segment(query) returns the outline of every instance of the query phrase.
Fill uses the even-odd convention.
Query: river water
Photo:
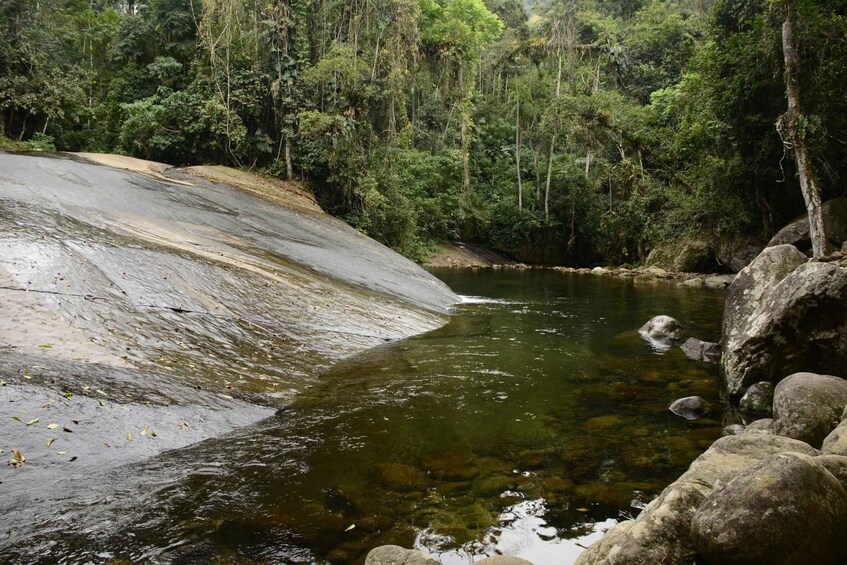
[[[659,352],[641,339],[635,330],[655,314],[667,314],[681,320],[690,336],[717,341],[724,298],[723,292],[539,270],[433,271],[464,298],[448,325],[436,331],[374,350],[336,366],[273,417],[258,426],[120,469],[94,482],[86,498],[62,501],[61,518],[48,517],[26,541],[32,560],[80,562],[246,563],[361,562],[371,547],[391,543],[437,552],[445,563],[469,563],[485,554],[514,553],[541,565],[567,563],[618,519],[634,516],[720,435],[721,421],[717,366],[690,360],[677,348]],[[717,408],[712,416],[689,422],[670,413],[667,406],[678,397],[700,395]]]

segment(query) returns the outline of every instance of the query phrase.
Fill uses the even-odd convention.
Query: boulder
[[[739,272],[752,262],[759,254],[765,243],[753,237],[747,236],[741,236],[730,238],[722,238],[715,247],[715,255],[719,264],[735,273]]]
[[[642,337],[653,345],[664,349],[669,348],[673,343],[682,339],[682,326],[677,320],[669,316],[659,315],[651,319],[638,330]]]
[[[844,241],[847,240],[847,197],[839,197],[823,203],[822,210],[828,241],[835,249],[839,249]],[[792,245],[804,253],[811,250],[811,242],[809,228],[808,215],[804,214],[793,221],[782,229],[768,242],[767,247],[788,244]]]
[[[600,276],[604,275],[608,275],[610,273],[609,269],[602,267],[599,266],[594,268],[591,271],[592,274]]]
[[[817,462],[824,466],[842,485],[847,490],[847,457],[841,455],[829,454],[824,454],[815,458]]]
[[[368,554],[365,560],[365,565],[440,565],[440,561],[431,555],[418,551],[410,550],[394,545],[387,545],[374,548]]]
[[[691,359],[699,361],[716,362],[720,360],[721,354],[719,343],[707,342],[694,338],[689,338],[680,346],[684,353]]]
[[[737,398],[745,388],[758,381],[777,382],[786,375],[800,370],[841,375],[847,373],[847,269],[833,263],[810,262],[794,247],[785,245],[767,249],[750,265],[742,271],[730,288],[725,308],[722,346],[724,352],[722,360],[726,391]]]
[[[729,287],[734,280],[736,275],[714,275],[708,277],[704,280],[704,284],[707,288],[716,289],[723,289]]]
[[[795,373],[781,381],[775,388],[773,403],[774,429],[775,434],[803,441],[813,446],[820,446],[825,438],[839,425],[847,400],[847,381],[837,377],[810,373]]]
[[[610,530],[578,558],[577,565],[622,564],[688,563],[694,550],[691,534],[691,521],[696,510],[717,485],[728,482],[746,469],[775,453],[792,452],[813,456],[821,455],[819,451],[800,441],[778,436],[742,434],[720,438],[691,464],[687,472],[664,490],[660,496],[649,504],[635,520],[622,522]]]
[[[773,419],[769,418],[757,420],[748,425],[745,429],[745,433],[750,434],[768,434],[773,435]]]
[[[722,435],[727,436],[734,435],[738,435],[742,433],[746,430],[745,426],[741,424],[731,424],[724,427],[722,431]]]
[[[691,396],[678,399],[670,405],[669,410],[676,415],[680,416],[689,420],[697,419],[710,412],[711,407],[705,400],[698,396]]]
[[[821,449],[824,454],[830,454],[843,456],[847,456],[847,420],[841,422],[838,426],[827,435],[822,444]]]
[[[679,272],[713,272],[718,265],[713,246],[707,241],[691,237],[687,237],[676,241],[663,243],[655,246],[650,252],[645,262],[649,266],[656,267],[666,271]]]
[[[514,556],[499,555],[485,558],[474,563],[477,565],[533,565],[530,561]]]
[[[746,416],[754,418],[769,418],[772,414],[772,406],[774,391],[774,385],[767,380],[751,385],[742,397],[739,403],[739,410]]]
[[[718,488],[707,497],[694,514],[691,525],[694,546],[705,562],[732,565],[769,565],[779,563],[800,563],[833,564],[842,562],[847,554],[847,493],[837,479],[820,463],[810,456],[794,453],[782,453],[770,457],[742,472],[722,488]]]

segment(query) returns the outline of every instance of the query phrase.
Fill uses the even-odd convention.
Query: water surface
[[[47,561],[233,563],[362,562],[369,548],[390,543],[436,551],[447,563],[464,563],[499,552],[521,555],[540,565],[572,562],[580,550],[616,520],[635,515],[720,434],[721,413],[689,423],[666,410],[675,398],[698,394],[719,408],[717,366],[688,360],[678,348],[658,352],[640,338],[635,330],[655,314],[669,314],[682,322],[690,335],[714,342],[718,337],[724,297],[722,292],[548,271],[440,270],[434,272],[464,297],[448,326],[416,338],[386,345],[336,366],[279,413],[259,426],[124,468],[93,481],[87,498],[59,501],[60,513],[44,516],[35,535],[25,537],[26,551]],[[24,539],[4,551],[23,551]]]

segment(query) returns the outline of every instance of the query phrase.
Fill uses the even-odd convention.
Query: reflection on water
[[[488,553],[517,554],[538,564],[570,562],[618,518],[635,515],[719,435],[721,414],[690,422],[672,415],[666,408],[676,398],[697,394],[719,407],[716,366],[690,361],[677,347],[660,355],[635,332],[651,316],[661,313],[677,317],[695,338],[717,340],[724,296],[719,292],[565,274],[551,271],[439,271],[438,275],[465,297],[448,326],[424,336],[385,346],[339,365],[297,396],[293,403],[260,426],[135,465],[98,481],[88,500],[66,500],[60,516],[44,516],[38,534],[25,540],[32,553],[57,560],[105,562],[120,559],[194,563],[315,562],[362,562],[370,547],[391,543],[437,552],[445,563],[468,563]]]

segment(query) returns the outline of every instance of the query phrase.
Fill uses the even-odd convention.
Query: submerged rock
[[[710,412],[711,407],[705,400],[698,396],[691,396],[676,400],[670,405],[669,410],[673,413],[689,420],[693,420],[701,417]]]
[[[534,565],[530,561],[514,556],[499,555],[485,558],[479,561],[475,562],[478,565]]]
[[[640,335],[652,344],[661,347],[666,348],[671,346],[675,342],[682,339],[682,326],[677,320],[669,316],[664,315],[660,315],[652,318],[638,330]]]
[[[766,418],[772,416],[772,407],[774,391],[774,385],[766,380],[758,383],[751,385],[742,397],[739,403],[739,410],[747,416],[755,418]]]
[[[847,374],[847,269],[832,263],[806,262],[805,256],[792,246],[784,245],[765,249],[757,259],[741,272],[730,288],[725,309],[723,337],[724,353],[722,359],[727,392],[736,398],[748,386],[759,381],[779,382],[786,375],[801,370],[840,375]]]
[[[365,560],[365,565],[440,565],[440,561],[431,555],[419,551],[406,549],[395,545],[387,545],[372,549],[368,554]]]
[[[399,463],[387,463],[377,464],[374,469],[376,481],[388,489],[400,492],[417,491],[424,490],[430,483],[429,477],[422,471],[412,466]]]
[[[774,433],[803,441],[813,446],[820,446],[825,438],[840,422],[847,400],[847,381],[837,377],[807,373],[796,373],[781,381],[776,387],[773,402],[774,424]]]
[[[800,563],[833,564],[841,562],[847,554],[847,494],[837,479],[812,456],[794,453],[785,453],[772,456],[745,470],[723,487],[715,489],[703,502],[693,516],[691,528],[695,550],[709,563],[748,565],[770,565],[776,563]]]
[[[684,353],[691,359],[699,361],[716,362],[720,360],[721,352],[719,344],[711,342],[707,342],[694,338],[689,338],[680,346]]]

